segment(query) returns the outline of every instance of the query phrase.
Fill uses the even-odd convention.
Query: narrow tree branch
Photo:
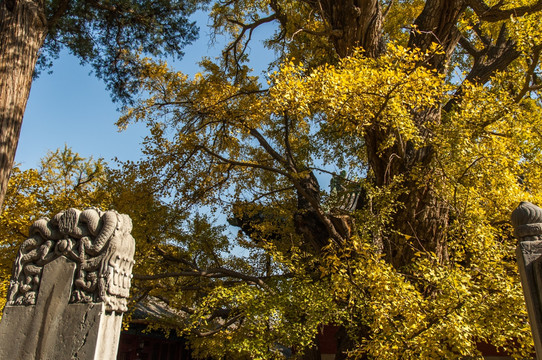
[[[273,148],[269,143],[257,129],[252,128],[251,127],[249,131],[252,136],[256,138],[260,144],[266,151],[269,155],[270,155],[276,160],[286,166],[288,165],[287,161],[275,150]]]
[[[491,45],[491,38],[485,35],[484,34],[481,28],[481,23],[478,22],[478,23],[472,25],[472,30],[473,28],[474,32],[482,42],[484,45],[489,46]]]
[[[190,261],[186,259],[184,259],[180,257],[176,257],[172,255],[167,253],[162,249],[157,246],[154,249],[163,259],[168,261],[185,264],[186,265],[190,267],[188,268],[194,269],[199,271],[200,270],[193,261]]]
[[[295,162],[291,146],[290,137],[290,120],[288,115],[284,113],[283,119],[284,117],[284,123],[285,129],[284,140],[286,153],[285,155],[288,161],[288,165],[291,170],[296,173],[298,172],[297,166]]]
[[[259,200],[270,195],[274,195],[274,194],[289,190],[293,190],[294,188],[293,186],[289,186],[287,187],[278,189],[264,193],[257,194],[259,195],[251,201],[254,202]]]
[[[194,330],[194,332],[197,336],[202,337],[206,337],[211,336],[225,329],[233,324],[237,321],[242,318],[242,315],[237,315],[223,324],[221,325],[217,328],[216,329],[205,332],[201,332],[197,330]]]
[[[265,23],[271,22],[277,19],[276,13],[264,18],[261,18],[253,23],[247,24],[235,19],[226,19],[230,22],[241,27],[241,30],[239,34],[232,42],[223,52],[225,61],[228,62],[229,53],[232,52],[233,54],[235,63],[237,63],[240,57],[246,51],[247,45],[252,35],[252,32],[259,26]],[[242,41],[248,30],[249,34],[249,38],[243,47],[243,49],[240,53],[240,55],[237,55],[237,48]]]
[[[392,7],[395,1],[396,0],[390,0],[390,1],[387,6],[383,13],[382,18],[384,20],[388,14]]]
[[[475,60],[479,58],[480,54],[480,53],[466,38],[462,36],[459,40],[459,43],[467,53],[472,56]]]
[[[535,72],[537,67],[540,60],[540,56],[542,49],[542,45],[538,45],[533,51],[531,62],[532,61],[527,70],[525,75],[525,79],[524,84],[522,88],[514,100],[518,102],[530,91],[536,90],[538,86],[532,86],[531,84],[534,79]]]
[[[247,162],[239,161],[228,159],[214,152],[203,145],[199,145],[198,148],[202,150],[211,156],[216,158],[225,163],[230,164],[235,166],[246,167],[256,168],[272,172],[277,173],[291,179],[291,175],[281,170],[268,166],[262,164]]]
[[[168,278],[187,277],[217,278],[237,278],[251,284],[257,285],[273,294],[275,293],[261,278],[249,275],[233,270],[220,267],[213,268],[210,268],[206,270],[194,271],[188,271],[170,272],[150,275],[138,274],[133,274],[133,278],[139,280],[156,280]]]

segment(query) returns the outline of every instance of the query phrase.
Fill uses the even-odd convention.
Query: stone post
[[[14,264],[8,299],[0,325],[0,359],[35,360],[62,360],[66,359],[91,360],[116,360],[118,343],[131,282],[135,242],[130,233],[132,228],[131,218],[113,211],[102,212],[94,207],[83,211],[72,209],[59,213],[51,219],[44,218],[37,221],[30,227],[29,238],[22,243]]]
[[[529,202],[521,202],[519,206],[512,212],[512,224],[514,227],[514,235],[519,241],[516,251],[516,255],[525,299],[537,357],[538,360],[542,360],[542,209]]]

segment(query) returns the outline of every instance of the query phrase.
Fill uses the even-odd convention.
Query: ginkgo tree
[[[145,161],[132,165],[140,180],[162,193],[173,209],[203,208],[224,213],[241,229],[238,241],[251,248],[260,260],[248,268],[233,263],[229,279],[225,270],[207,272],[193,263],[190,255],[159,244],[156,255],[183,271],[155,273],[146,276],[171,282],[190,271],[203,279],[210,274],[226,281],[210,283],[202,299],[192,304],[187,323],[179,328],[209,356],[281,357],[279,345],[295,349],[295,355],[314,354],[314,338],[320,324],[332,323],[341,326],[338,357],[391,359],[404,358],[457,358],[481,355],[476,344],[488,343],[517,357],[528,357],[533,350],[513,253],[515,245],[508,220],[510,212],[522,199],[540,203],[541,167],[540,53],[542,49],[542,33],[538,25],[542,9],[542,1],[426,0],[384,1],[278,0],[260,1],[238,0],[213,3],[210,10],[214,32],[232,37],[219,59],[202,59],[200,72],[192,78],[152,59],[142,58],[141,99],[118,121],[121,128],[135,121],[145,122],[151,131],[144,144]],[[267,74],[259,77],[250,68],[252,37],[259,26],[273,22],[275,30],[264,44],[275,52]],[[332,175],[339,189],[328,194],[323,174]],[[168,298],[175,305],[185,295],[181,292]],[[355,197],[355,206],[344,206],[345,199]]]
[[[257,357],[278,357],[277,344],[293,347],[298,355],[315,344],[300,339],[315,338],[314,316],[342,327],[337,358],[455,358],[480,355],[476,344],[486,342],[521,358],[533,351],[513,254],[514,243],[508,222],[509,213],[520,200],[540,201],[540,138],[540,56],[542,36],[538,26],[542,1],[429,0],[425,1],[308,1],[296,0],[214,2],[210,9],[215,32],[232,36],[219,60],[202,59],[202,72],[191,78],[151,59],[140,59],[146,69],[141,80],[144,97],[119,120],[120,127],[135,121],[145,122],[151,131],[143,147],[147,158],[137,169],[142,180],[164,189],[173,207],[205,206],[228,213],[247,245],[262,251],[262,262],[241,285],[225,284],[213,288],[192,313],[190,326],[184,329],[199,344],[207,342],[206,355],[247,354]],[[250,39],[259,26],[272,22],[276,25],[264,44],[275,52],[267,75],[258,78],[250,69]],[[297,309],[295,291],[315,292],[299,316],[291,319],[288,306]],[[343,186],[330,196],[322,182],[323,174],[332,174]],[[175,260],[185,269],[195,271],[188,258],[178,255]],[[347,211],[341,202],[354,193],[356,205]],[[177,274],[155,273],[171,281]],[[318,311],[322,306],[329,310],[324,317]],[[174,254],[163,248],[163,259]]]

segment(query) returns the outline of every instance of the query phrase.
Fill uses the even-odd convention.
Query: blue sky
[[[44,72],[34,81],[25,114],[15,161],[24,169],[38,167],[40,159],[49,151],[64,147],[65,144],[84,157],[102,158],[111,163],[113,158],[117,157],[121,160],[137,160],[140,156],[140,142],[147,132],[143,124],[133,124],[120,133],[114,125],[120,114],[117,110],[118,105],[112,102],[103,82],[90,74],[91,68],[80,65],[78,59],[64,51],[52,68],[52,75]],[[214,48],[209,47],[209,30],[207,26],[208,19],[205,13],[199,12],[194,17],[200,28],[199,40],[185,48],[185,57],[180,61],[175,61],[175,68],[189,74],[193,74],[199,70],[197,64],[203,56],[216,57],[224,43],[218,42]],[[261,63],[266,64],[265,52],[258,49],[252,52],[262,59]],[[254,40],[252,48],[261,47],[261,40]],[[259,33],[267,31],[274,31],[268,26]]]
[[[81,66],[76,58],[64,52],[54,65],[52,74],[43,74],[33,83],[30,96],[25,114],[15,161],[25,168],[37,167],[40,158],[50,150],[54,150],[67,144],[83,156],[103,157],[107,160],[117,155],[122,159],[128,159],[137,154],[137,145],[144,132],[142,126],[134,127],[123,133],[118,132],[114,124],[119,114],[102,82],[89,74],[90,68]]]

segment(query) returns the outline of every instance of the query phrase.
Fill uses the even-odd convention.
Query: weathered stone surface
[[[542,209],[528,202],[523,202],[512,212],[512,223],[514,227],[514,235],[520,240],[516,249],[516,255],[525,299],[529,316],[529,319],[538,360],[542,360]]]
[[[14,267],[14,272],[8,296],[8,305],[34,305],[42,276],[41,271],[44,265],[61,256],[68,258],[77,265],[70,299],[71,303],[105,302],[107,310],[126,312],[126,303],[129,293],[135,248],[135,242],[130,233],[132,228],[131,220],[128,216],[112,211],[103,212],[94,208],[83,210],[69,209],[56,215],[52,219],[42,218],[31,225],[29,237],[21,246]]]
[[[135,243],[131,234],[131,221],[129,217],[112,211],[102,212],[96,209],[88,209],[82,212],[74,208],[59,214],[52,219],[40,219],[31,226],[29,238],[22,244],[15,262],[8,300],[0,326],[0,359],[29,359],[60,360],[64,359],[115,360],[122,323],[122,314],[126,309],[126,303],[129,293]]]

